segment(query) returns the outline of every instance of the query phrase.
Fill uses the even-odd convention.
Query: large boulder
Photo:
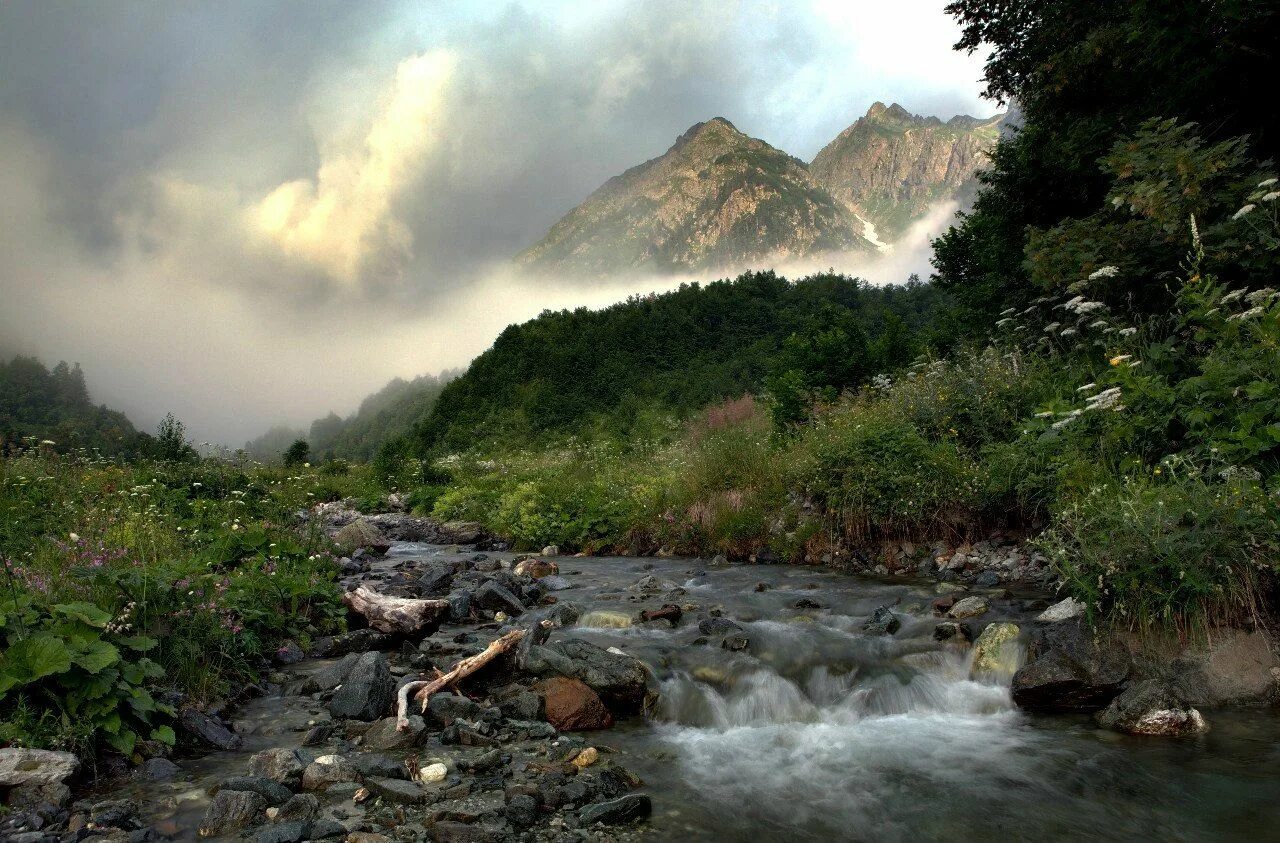
[[[334,784],[357,781],[362,777],[359,770],[351,760],[339,755],[325,755],[317,758],[304,769],[301,782],[302,788],[307,791],[324,790]]]
[[[227,750],[239,748],[244,741],[220,721],[212,716],[196,709],[188,708],[180,712],[178,722],[185,736],[198,745],[219,750]]]
[[[975,676],[985,675],[1006,676],[1012,675],[1017,669],[1022,659],[1023,649],[1020,643],[1020,627],[1011,623],[992,623],[985,628],[974,643],[972,671]]]
[[[582,731],[608,728],[613,725],[613,717],[596,692],[581,680],[563,676],[553,676],[538,683],[534,688],[544,701],[545,719],[559,731]]]
[[[385,655],[377,652],[369,652],[361,655],[355,660],[346,676],[330,700],[328,709],[333,718],[348,718],[369,721],[379,719],[388,713],[393,705],[396,687],[395,681],[391,675]]]
[[[516,575],[537,578],[559,575],[559,568],[556,563],[534,558],[519,561],[513,570]]]
[[[15,748],[2,748],[0,752],[0,787],[15,787],[29,785],[48,785],[60,783],[71,777],[77,770],[80,762],[73,753],[35,749]]]
[[[260,795],[253,792],[224,789],[217,793],[210,804],[200,824],[199,833],[201,837],[208,837],[229,834],[261,821],[268,805],[266,800]]]
[[[560,675],[579,679],[597,693],[614,712],[637,712],[643,707],[648,695],[648,675],[643,663],[633,657],[608,651],[584,640],[568,638],[550,644],[530,646],[525,656],[524,666],[529,672],[542,676]]]
[[[1104,709],[1095,715],[1097,722],[1103,727],[1135,735],[1182,736],[1202,733],[1209,728],[1199,711],[1190,705],[1173,689],[1159,680],[1143,680],[1132,685],[1119,695]]]
[[[300,781],[304,764],[296,751],[288,748],[272,748],[257,753],[249,759],[249,773],[292,787],[297,785]]]
[[[1191,705],[1207,708],[1235,705],[1269,705],[1280,702],[1280,663],[1275,642],[1263,631],[1213,630],[1206,641],[1187,649],[1173,659],[1158,659],[1150,667],[1152,673],[1163,678],[1181,698]]]
[[[1034,630],[1028,650],[1029,661],[1013,675],[1012,700],[1021,707],[1034,710],[1059,711],[1079,710],[1094,711],[1104,706],[1119,694],[1132,671],[1132,662],[1127,648],[1119,642],[1087,629],[1080,619],[1053,624]]]
[[[365,518],[359,518],[343,527],[334,535],[334,542],[342,549],[348,552],[363,549],[384,555],[390,547],[390,541],[374,523]]]
[[[477,606],[494,611],[502,611],[512,616],[517,616],[523,613],[525,608],[522,602],[508,589],[493,579],[483,583],[475,592],[473,600]]]

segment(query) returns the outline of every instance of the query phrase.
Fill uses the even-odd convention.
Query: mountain
[[[770,271],[746,273],[732,281],[682,285],[676,292],[635,297],[602,310],[549,311],[525,323],[508,327],[465,373],[445,387],[432,411],[415,427],[414,438],[420,454],[464,451],[487,441],[534,442],[542,435],[582,431],[599,425],[627,438],[653,420],[687,413],[722,399],[760,392],[784,348],[809,338],[830,346],[842,363],[877,372],[886,355],[882,350],[908,334],[933,341],[932,331],[947,308],[946,298],[928,284],[874,287],[842,275],[822,274],[792,282]],[[867,340],[861,354],[854,343],[827,341],[857,333]]]
[[[747,267],[764,259],[814,257],[827,253],[873,248],[848,210],[815,182],[804,163],[762,141],[741,133],[727,120],[719,117],[690,127],[665,154],[630,169],[608,181],[552,227],[545,237],[516,257],[518,262],[532,269],[580,274],[646,270],[669,272]]]
[[[0,358],[0,454],[10,447],[21,446],[26,438],[37,441],[51,441],[59,452],[79,448],[95,450],[106,456],[133,455],[142,448],[147,437],[138,433],[124,413],[93,404],[80,366],[60,362],[50,370],[34,357],[16,356],[9,361]]]
[[[808,167],[814,179],[857,217],[874,226],[874,239],[892,242],[935,203],[954,199],[967,206],[977,192],[976,171],[983,166],[1000,133],[1005,114],[985,119],[959,115],[943,123],[939,118],[913,115],[897,104],[887,106],[877,101],[868,112],[822,149]]]
[[[285,449],[297,439],[307,439],[313,459],[339,458],[360,462],[368,462],[385,442],[407,435],[415,423],[428,415],[445,385],[455,376],[456,372],[445,372],[438,376],[424,375],[407,381],[401,378],[395,378],[378,391],[365,398],[356,412],[345,419],[332,412],[312,422],[307,432],[284,425],[274,427],[256,439],[246,443],[245,450],[259,460],[275,461],[280,459]]]

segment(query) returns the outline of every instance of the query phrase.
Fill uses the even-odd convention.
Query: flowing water
[[[655,839],[737,841],[804,840],[1144,840],[1183,841],[1280,840],[1280,715],[1273,711],[1209,712],[1210,733],[1192,740],[1135,739],[1096,729],[1088,717],[1030,716],[1011,705],[1007,677],[970,680],[968,651],[935,642],[929,602],[939,594],[936,584],[884,582],[808,567],[711,566],[697,559],[558,559],[570,587],[556,595],[587,613],[578,626],[555,634],[576,635],[639,657],[651,667],[662,696],[656,712],[591,737],[619,751],[619,761],[643,777],[655,803],[650,829]],[[251,703],[241,713],[253,731],[243,752],[215,755],[192,766],[197,781],[184,785],[188,798],[205,783],[243,771],[246,754],[271,745],[288,745],[289,726],[321,711],[307,698],[269,698]],[[621,617],[667,601],[719,610],[742,625],[751,644],[737,653],[700,642],[695,616],[673,629],[622,625]],[[904,624],[892,637],[866,635],[861,624],[881,605],[891,605]],[[1028,621],[1026,600],[995,600],[987,620]],[[684,593],[643,598],[630,587],[647,575]],[[403,543],[381,565],[452,551]],[[181,826],[198,817],[199,800],[180,804]]]

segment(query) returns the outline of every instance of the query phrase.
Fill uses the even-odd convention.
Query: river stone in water
[[[240,776],[231,778],[222,783],[221,789],[256,793],[263,798],[269,806],[281,806],[294,794],[287,787],[270,779],[260,776]]]
[[[1022,656],[1022,648],[1019,641],[1020,629],[1017,625],[1010,623],[992,623],[985,628],[974,644],[973,675],[989,675],[1010,676],[1017,670]]]
[[[340,529],[334,537],[335,544],[349,552],[359,549],[371,550],[379,554],[385,554],[390,547],[390,542],[374,524],[365,518],[360,518]]]
[[[335,718],[349,718],[369,721],[380,718],[390,710],[394,701],[395,681],[391,676],[385,656],[377,652],[368,652],[361,655],[352,666],[350,671],[330,701],[329,712]]]
[[[901,628],[901,623],[888,606],[882,606],[877,608],[871,617],[863,624],[863,630],[869,634],[884,635],[893,635]]]
[[[525,659],[525,669],[539,675],[557,674],[579,679],[589,686],[614,710],[625,712],[636,711],[642,708],[647,695],[647,672],[642,662],[630,656],[613,653],[581,639],[564,639],[550,644],[530,647]]]
[[[986,613],[989,609],[986,599],[979,596],[970,596],[956,602],[948,612],[948,617],[960,619],[976,617]]]
[[[360,777],[359,771],[351,761],[339,755],[326,755],[318,758],[306,767],[303,772],[301,785],[305,790],[323,790],[333,784],[357,781]]]
[[[403,730],[397,728],[398,719],[393,716],[375,722],[364,735],[362,745],[368,749],[379,750],[402,750],[414,747],[419,741],[426,729],[426,725],[422,717],[412,713],[407,719],[407,728]]]
[[[1084,710],[1093,711],[1103,707],[1119,694],[1132,669],[1129,653],[1120,643],[1086,629],[1079,618],[1071,621],[1055,623],[1033,630],[1028,663],[1016,672],[1012,681],[1012,695],[1014,703],[1025,709],[1056,711]]]
[[[370,778],[364,783],[373,794],[387,802],[397,804],[417,805],[423,803],[427,800],[427,796],[422,787],[413,782],[401,779],[387,778]]]
[[[652,810],[652,804],[649,796],[641,794],[632,794],[610,801],[592,804],[582,808],[578,814],[583,826],[598,823],[609,825],[620,824],[648,817]]]
[[[631,616],[621,612],[604,610],[588,611],[580,617],[578,621],[579,626],[591,628],[613,629],[630,628],[633,623]]]
[[[14,748],[0,749],[0,786],[11,787],[26,785],[46,785],[60,783],[75,773],[79,766],[78,758],[72,753],[36,749]]]
[[[1103,727],[1134,735],[1179,736],[1198,734],[1207,731],[1208,726],[1198,710],[1190,706],[1172,689],[1157,680],[1145,680],[1131,686],[1113,700],[1106,708],[1095,715],[1097,722]]]
[[[252,792],[229,790],[220,790],[213,799],[200,824],[199,832],[201,837],[206,837],[229,833],[240,830],[262,819],[267,803],[261,795]]]
[[[253,775],[260,776],[291,787],[299,785],[304,765],[296,751],[288,748],[273,748],[254,754],[249,761],[249,770]]]
[[[559,676],[549,678],[537,684],[534,689],[545,699],[545,719],[557,729],[563,731],[591,730],[608,728],[613,725],[613,717],[596,692],[580,680],[568,677]]]

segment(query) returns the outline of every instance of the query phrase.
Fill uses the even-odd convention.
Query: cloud
[[[414,184],[446,131],[444,104],[457,59],[451,51],[437,50],[403,60],[396,70],[394,84],[375,120],[357,146],[330,145],[325,151],[315,180],[294,180],[280,185],[251,209],[253,225],[288,254],[315,265],[341,281],[353,284],[365,271],[394,272],[413,255],[413,231],[394,213],[394,201]]]

